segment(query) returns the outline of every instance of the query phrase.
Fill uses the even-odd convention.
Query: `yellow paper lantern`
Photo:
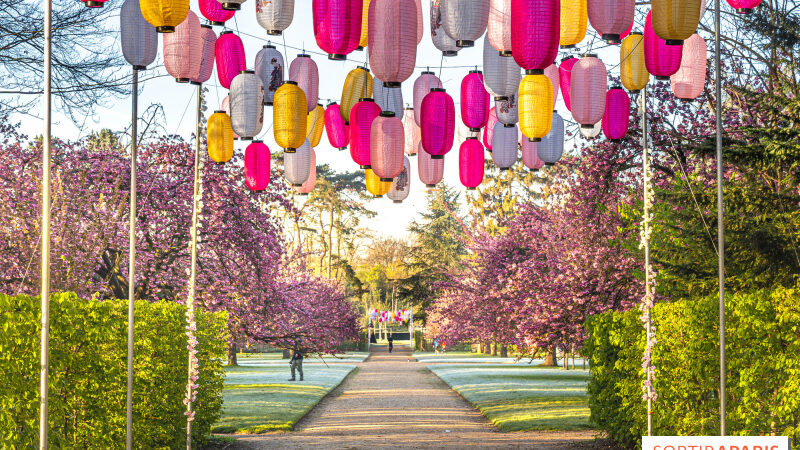
[[[552,125],[553,88],[550,79],[540,70],[528,70],[519,87],[518,108],[520,129],[525,136],[533,141],[539,141],[549,133]]]
[[[276,90],[273,101],[273,121],[275,142],[288,153],[292,153],[304,143],[306,139],[307,115],[307,102],[305,92],[293,81],[286,81]]]
[[[681,45],[683,41],[687,39],[695,33],[699,24],[704,0],[653,0],[651,8],[652,12],[652,23],[655,33],[662,39],[666,40],[666,45]]]
[[[359,46],[362,49],[368,47],[368,26],[369,8],[371,0],[363,0],[362,25]]]
[[[318,104],[307,116],[307,137],[312,147],[318,146],[323,134],[324,128],[324,108]]]
[[[216,163],[224,163],[229,161],[233,157],[234,133],[231,124],[231,120],[225,111],[216,111],[208,118],[207,129],[207,144],[209,157]]]
[[[392,183],[391,181],[387,182],[381,181],[380,177],[373,172],[372,169],[366,169],[365,171],[366,185],[368,192],[372,194],[374,197],[379,198],[388,193],[391,188]]]
[[[562,48],[572,48],[583,40],[586,34],[588,17],[586,0],[561,0],[560,13],[560,38],[559,43]]]
[[[353,106],[362,98],[371,98],[373,91],[373,79],[369,72],[365,67],[359,66],[349,72],[345,80],[340,105],[340,112],[345,123],[349,125],[350,112]]]
[[[620,70],[621,82],[626,89],[633,93],[637,93],[644,88],[648,84],[650,75],[645,65],[644,44],[643,33],[633,32],[622,41],[620,52]]]
[[[140,7],[142,15],[146,21],[155,27],[157,32],[162,33],[170,33],[174,32],[176,27],[183,22],[186,18],[190,9],[190,4],[189,0],[140,0]]]

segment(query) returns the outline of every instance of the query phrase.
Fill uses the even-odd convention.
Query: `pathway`
[[[420,363],[412,362],[409,347],[399,347],[390,355],[385,347],[374,347],[371,356],[346,380],[300,421],[294,432],[246,436],[241,436],[232,448],[239,449],[300,448],[506,448],[573,449],[603,448],[595,439],[594,431],[550,432],[526,432],[500,433],[475,409]]]

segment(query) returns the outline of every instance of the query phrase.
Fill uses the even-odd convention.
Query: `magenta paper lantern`
[[[416,0],[371,0],[369,6],[369,31],[368,35],[370,67],[375,77],[383,81],[385,87],[398,87],[413,74],[416,61],[417,39],[417,9]]]
[[[190,10],[185,20],[175,28],[175,32],[164,34],[163,42],[164,64],[167,71],[178,82],[185,83],[198,77],[202,60],[203,48],[202,29],[198,17]]]
[[[352,160],[363,169],[371,168],[370,160],[371,150],[370,140],[371,138],[371,127],[373,120],[379,116],[381,112],[381,108],[370,98],[364,98],[354,105],[350,114],[350,149]]]
[[[605,41],[610,44],[620,44],[622,35],[632,26],[634,20],[635,4],[635,0],[587,0],[587,8],[589,20],[592,26],[601,37]]]
[[[502,56],[510,57],[512,54],[511,29],[511,6],[512,0],[490,0],[489,20],[488,22],[487,33],[490,44]]]
[[[526,136],[521,136],[519,143],[520,144],[522,160],[523,164],[529,169],[535,172],[542,168],[545,164],[538,154],[538,146],[539,142],[530,141]]]
[[[492,143],[494,126],[498,122],[498,118],[496,112],[496,107],[492,107],[489,112],[489,115],[486,126],[484,127],[483,136],[483,144],[488,151],[492,153]]]
[[[199,8],[202,15],[209,21],[211,25],[223,26],[225,22],[233,17],[236,12],[233,10],[225,10],[217,0],[199,0]]]
[[[413,106],[416,124],[421,127],[421,120],[422,102],[426,95],[434,88],[442,88],[443,86],[441,81],[433,72],[425,71],[415,80],[413,91]]]
[[[578,58],[571,57],[563,59],[559,68],[559,82],[563,98],[567,109],[571,111],[571,97],[570,93],[571,73],[573,66],[578,62]]]
[[[229,90],[231,82],[241,71],[246,70],[246,63],[244,46],[240,38],[231,31],[224,31],[220,35],[216,42],[215,51],[216,66],[218,78],[220,85]]]
[[[553,108],[555,108],[556,102],[558,97],[560,85],[560,69],[554,62],[544,70],[544,75],[550,79],[553,89]]]
[[[558,53],[560,34],[560,0],[512,0],[511,29],[512,54],[518,65],[526,70],[544,69],[555,61]]]
[[[190,83],[197,85],[201,84],[209,80],[214,69],[215,55],[215,46],[217,37],[210,25],[201,25],[201,35],[203,42],[202,55],[200,67],[200,70],[197,76],[191,79]]]
[[[355,50],[359,45],[361,35],[363,8],[363,0],[313,0],[312,6],[313,26],[316,41],[319,47],[328,54],[329,59],[336,60],[344,60],[348,54]]]
[[[593,128],[596,123],[602,120],[604,112],[607,86],[607,71],[603,63],[593,54],[586,54],[575,65],[571,70],[570,93],[573,118],[584,128]]]
[[[432,155],[431,155],[422,148],[422,143],[420,143],[420,147],[418,150],[418,172],[420,180],[426,187],[433,188],[442,180],[444,171],[444,159],[433,159]]]
[[[655,76],[657,80],[665,81],[680,69],[682,57],[683,45],[667,45],[666,41],[657,36],[652,25],[652,14],[650,11],[645,20],[644,43],[645,65],[649,73]]]
[[[373,171],[384,182],[392,181],[403,170],[405,139],[402,119],[396,116],[392,111],[382,112],[372,121],[370,137],[370,164]]]
[[[490,97],[484,86],[483,76],[481,71],[473,70],[462,80],[460,97],[461,103],[461,115],[464,125],[474,132],[485,126],[488,120],[490,104]]]
[[[482,183],[484,175],[484,170],[485,160],[483,147],[476,137],[468,137],[461,145],[459,151],[459,174],[461,183],[469,190],[473,190]]]
[[[270,181],[270,165],[271,157],[269,149],[262,141],[254,140],[251,144],[246,147],[244,160],[245,172],[245,182],[248,188],[255,191],[261,191],[266,189]]]
[[[307,111],[310,112],[316,107],[319,99],[319,73],[317,65],[308,54],[298,54],[296,58],[291,62],[289,70],[289,79],[296,82],[298,86],[303,90],[306,95],[307,105]]]
[[[627,92],[619,86],[614,86],[606,93],[606,106],[602,121],[602,128],[606,138],[615,141],[620,140],[628,133],[631,102]]]
[[[680,68],[677,72],[670,77],[671,84],[671,88],[675,96],[683,100],[693,100],[702,94],[706,82],[707,50],[706,43],[702,37],[697,34],[694,34],[684,41],[683,50]]]
[[[751,14],[752,10],[761,4],[763,0],[727,0],[727,2],[731,7],[735,8],[736,12],[740,14]]]
[[[348,146],[350,137],[349,126],[345,124],[340,112],[340,106],[336,103],[331,103],[326,108],[324,117],[325,125],[325,129],[331,146],[340,150],[345,150]]]
[[[455,112],[454,101],[444,89],[434,88],[423,100],[421,108],[421,142],[424,149],[435,159],[442,159],[452,148],[455,130]]]
[[[404,129],[404,138],[405,146],[404,151],[407,156],[415,156],[421,139],[421,134],[420,127],[416,124],[414,116],[414,108],[405,108],[402,120]]]

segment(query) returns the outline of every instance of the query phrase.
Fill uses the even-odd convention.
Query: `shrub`
[[[50,306],[49,431],[50,445],[54,448],[124,448],[127,381],[127,301],[97,301],[80,299],[74,294],[52,294]],[[187,378],[188,351],[186,347],[184,307],[174,303],[137,301],[135,305],[134,416],[134,443],[137,448],[179,448],[185,445],[186,421],[183,400]],[[40,309],[38,297],[0,295],[0,405],[0,441],[14,448],[33,448],[38,441]],[[224,355],[227,338],[226,316],[222,313],[207,313],[198,311],[196,315],[200,374],[192,439],[200,444],[220,415],[224,372],[219,357]]]

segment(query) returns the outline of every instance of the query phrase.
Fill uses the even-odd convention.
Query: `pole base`
[[[399,204],[403,203],[402,200],[394,200],[393,203],[395,204]]]

